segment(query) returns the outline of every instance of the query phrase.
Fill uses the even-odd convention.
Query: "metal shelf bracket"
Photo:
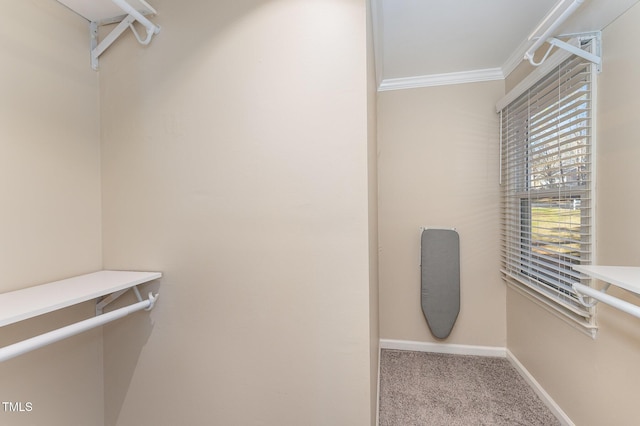
[[[117,299],[122,295],[128,291],[128,289],[125,289],[112,293],[102,298],[96,302],[96,316],[102,315],[106,306],[113,302]],[[146,311],[152,310],[160,294],[154,294],[150,291],[148,297],[149,306],[144,309]],[[144,302],[140,292],[137,287],[138,286],[133,286],[132,289],[139,303],[140,302]]]
[[[143,45],[148,45],[151,41],[153,36],[159,33],[161,28],[150,21],[146,16],[158,14],[145,0],[136,0],[145,8],[142,10],[138,10],[133,7],[125,0],[110,0],[126,13],[124,15],[96,22],[90,22],[91,52],[91,65],[94,70],[98,70],[99,66],[98,58],[125,30],[131,29],[139,43]],[[98,42],[98,30],[101,25],[111,24],[120,22],[102,41]],[[136,29],[134,25],[137,21],[145,28],[146,36],[142,37]]]

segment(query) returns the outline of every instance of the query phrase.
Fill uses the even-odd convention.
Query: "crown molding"
[[[528,40],[523,40],[520,44],[509,57],[502,66],[501,68],[506,79],[518,66],[524,59],[525,54],[532,42]]]
[[[485,69],[468,71],[428,75],[402,78],[384,79],[378,87],[378,91],[385,91],[406,89],[426,87],[468,83],[488,81],[501,80],[505,78],[502,68],[493,68],[489,69]]]

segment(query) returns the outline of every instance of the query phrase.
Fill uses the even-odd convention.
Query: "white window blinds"
[[[587,327],[591,324],[591,311],[579,302],[571,284],[576,282],[588,284],[580,273],[573,271],[572,266],[591,262],[592,251],[592,228],[593,216],[592,187],[592,64],[573,55],[540,80],[501,111],[502,226],[502,270],[503,278]]]

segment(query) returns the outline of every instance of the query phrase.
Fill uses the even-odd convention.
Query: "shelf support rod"
[[[118,291],[104,297],[96,303],[96,316],[103,314],[103,311],[106,306],[114,301],[122,295],[128,291],[128,289],[125,289]],[[142,299],[137,300],[142,302]]]
[[[0,348],[0,363],[23,354],[94,328],[103,325],[131,314],[140,310],[149,310],[153,308],[158,297],[158,294],[154,295],[149,292],[149,299],[91,318],[42,334],[11,345]]]
[[[104,308],[108,305],[113,302],[129,290],[128,288],[110,294],[104,297],[96,302],[96,316],[103,314]],[[136,285],[136,286],[131,287],[139,303],[144,300],[141,295],[141,294]],[[150,310],[149,308],[145,310]]]
[[[573,288],[580,298],[581,302],[585,304],[580,296],[585,295],[601,302],[605,303],[633,316],[640,318],[640,306],[630,303],[605,293],[606,288],[602,291],[578,283],[574,283]]]
[[[91,49],[91,65],[94,70],[98,70],[98,59],[101,54],[118,39],[123,32],[129,28],[131,29],[139,43],[144,45],[148,45],[154,35],[160,32],[160,26],[154,24],[141,13],[130,5],[124,0],[110,0],[123,10],[128,15],[98,44],[98,30],[99,22],[90,22]],[[137,21],[145,27],[147,35],[143,39],[139,34],[133,25]],[[138,0],[147,10],[147,11],[154,15],[157,13],[148,3],[143,0]]]

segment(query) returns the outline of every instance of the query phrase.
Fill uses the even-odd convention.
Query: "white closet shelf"
[[[57,0],[61,3],[90,22],[101,22],[110,21],[127,14],[117,4],[110,0]],[[137,10],[144,14],[148,14],[145,6],[136,0],[127,0],[128,3]]]
[[[159,272],[145,272],[105,270],[88,274],[1,294],[0,295],[0,326],[4,326],[30,318],[114,293],[129,289],[137,285],[157,279],[163,275]]]
[[[592,277],[617,286],[633,293],[640,295],[640,267],[624,266],[613,266],[591,265],[583,265],[579,266],[573,266],[575,270],[583,273]]]

